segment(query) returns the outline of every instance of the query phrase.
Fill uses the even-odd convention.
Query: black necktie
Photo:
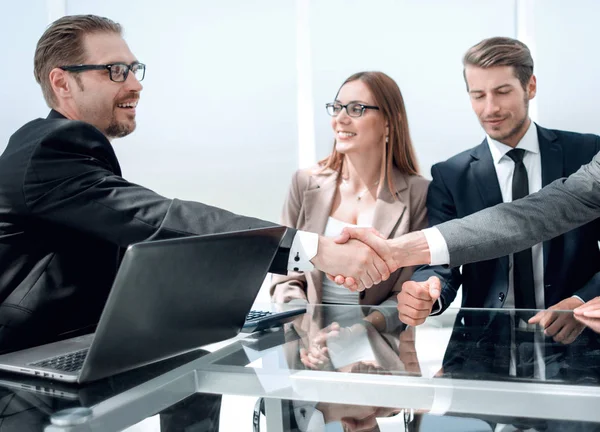
[[[513,255],[513,272],[515,303],[516,309],[536,309],[533,273],[532,252],[530,248]],[[526,168],[523,162],[525,150],[521,149],[513,149],[506,154],[515,162],[515,167],[512,182],[512,200],[514,201],[529,194],[528,177]]]
[[[515,308],[520,309],[536,309],[533,273],[532,252],[530,248],[523,251],[513,254],[513,276],[514,286]],[[516,313],[515,320],[515,330],[517,355],[516,360],[516,372],[519,377],[532,377],[534,372],[533,353],[533,334],[526,328],[522,328],[519,324],[519,318],[526,322],[531,316],[530,313]],[[515,166],[512,183],[512,197],[513,201],[528,195],[529,191],[527,170],[522,161],[526,150],[520,149],[513,149],[506,154],[515,162]]]

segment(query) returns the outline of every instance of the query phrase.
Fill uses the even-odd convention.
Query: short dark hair
[[[464,68],[469,65],[484,68],[489,68],[497,66],[513,66],[515,75],[525,90],[533,74],[534,64],[529,48],[522,42],[518,40],[506,37],[493,37],[483,40],[469,49],[463,57],[463,64]],[[465,69],[463,69],[463,74],[466,83],[466,76]]]
[[[36,80],[40,85],[47,104],[51,107],[57,102],[50,83],[49,74],[54,68],[62,66],[83,63],[85,59],[85,52],[83,44],[83,37],[89,34],[101,32],[110,32],[122,35],[121,25],[107,18],[91,15],[72,15],[63,17],[53,22],[46,30],[37,43],[34,59],[34,75]]]

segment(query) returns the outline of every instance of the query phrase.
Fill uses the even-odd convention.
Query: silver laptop
[[[0,355],[0,369],[55,380],[74,383],[86,383],[184,353],[204,345],[233,337],[240,331],[285,233],[286,227],[269,228],[203,236],[198,236],[133,244],[127,249],[101,316],[95,333],[28,349]]]
[[[29,375],[22,375],[5,372],[0,372],[0,389],[8,389],[25,398],[26,393],[33,394],[36,399],[48,397],[57,399],[78,401],[84,407],[94,405],[123,392],[158,377],[179,367],[193,362],[201,358],[209,352],[201,349],[196,349],[181,355],[179,355],[138,368],[80,386],[67,383],[44,379]]]

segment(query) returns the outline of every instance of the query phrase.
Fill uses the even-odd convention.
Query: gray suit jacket
[[[600,152],[589,163],[567,178],[563,178],[555,181],[538,192],[518,201],[498,205],[481,211],[462,219],[456,219],[436,226],[447,242],[450,258],[450,266],[459,266],[468,263],[496,258],[528,248],[538,243],[555,237],[600,217]]]

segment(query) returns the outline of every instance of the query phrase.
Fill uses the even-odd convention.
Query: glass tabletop
[[[429,317],[423,325],[414,328],[401,325],[390,331],[380,332],[360,317],[369,311],[350,306],[319,306],[279,331],[242,340],[209,356],[200,372],[199,387],[202,391],[259,395],[299,401],[393,408],[413,413],[456,414],[488,419],[496,423],[518,423],[515,419],[538,419],[568,422],[600,422],[600,414],[596,408],[600,403],[600,340],[595,322],[581,323],[568,311],[547,312],[498,309],[450,309],[440,316]],[[539,313],[549,330],[527,321]]]
[[[443,315],[430,317],[420,326],[408,327],[398,321],[395,328],[379,331],[364,319],[370,309],[358,306],[309,306],[307,313],[276,329],[236,337],[215,351],[209,347],[87,385],[76,387],[9,374],[0,374],[0,430],[93,431],[121,430],[159,413],[161,430],[220,430],[218,418],[222,394],[250,398],[253,402],[243,421],[265,414],[271,430],[319,430],[329,424],[338,424],[341,430],[358,430],[368,422],[398,421],[408,430],[521,430],[600,430],[600,324],[592,320],[582,323],[568,311],[543,312],[488,309],[449,309]],[[547,329],[526,322],[540,312]],[[507,424],[514,429],[497,429]]]

